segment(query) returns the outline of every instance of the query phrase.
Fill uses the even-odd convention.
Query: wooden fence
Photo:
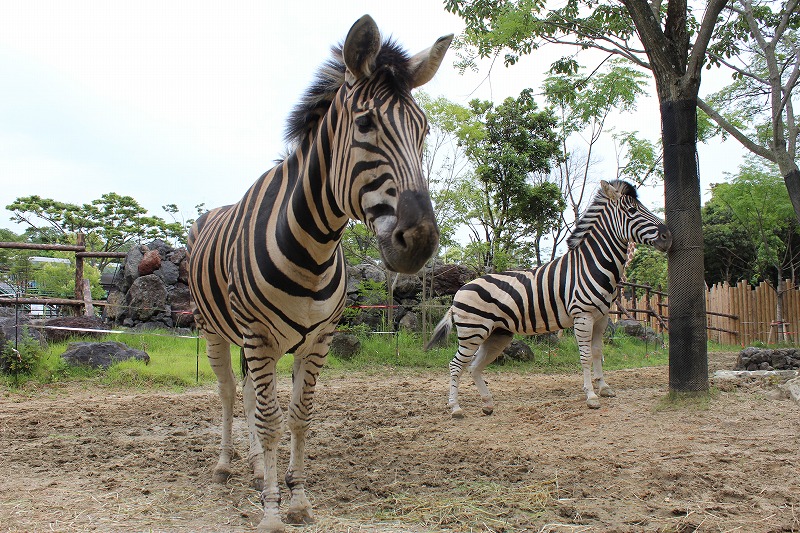
[[[86,251],[84,235],[78,233],[76,245],[43,244],[12,242],[0,242],[0,248],[34,250],[74,252],[76,257],[75,264],[75,283],[74,298],[70,299],[64,298],[47,298],[25,297],[8,298],[0,301],[0,305],[13,305],[28,304],[68,306],[75,308],[76,314],[81,314],[81,308],[83,313],[90,316],[94,314],[93,305],[106,305],[106,301],[92,301],[88,281],[84,277],[84,258],[124,258],[127,254],[123,252],[92,252]]]
[[[724,283],[716,284],[708,289],[706,296],[707,328],[709,340],[724,344],[746,346],[758,341],[771,344],[781,341],[796,343],[800,329],[800,286],[795,286],[787,279],[783,293],[782,324],[776,320],[777,293],[770,283],[764,282],[755,287],[744,281],[740,281],[734,286]],[[622,284],[623,289],[611,313],[619,318],[631,318],[642,322],[660,333],[668,330],[668,299],[666,294],[646,286],[633,284]],[[632,295],[634,289],[639,289],[640,294],[637,298]]]

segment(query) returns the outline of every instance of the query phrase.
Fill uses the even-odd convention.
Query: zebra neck
[[[627,257],[627,243],[617,238],[613,233],[604,228],[594,228],[580,244],[578,249],[592,272],[592,277],[596,279],[605,278],[608,282],[603,284],[613,293],[620,280]]]
[[[335,256],[348,219],[334,201],[330,181],[330,157],[323,148],[331,145],[320,137],[323,133],[316,136],[311,136],[299,146],[297,150],[283,162],[282,169],[287,188],[287,195],[280,210],[277,222],[278,232],[290,232],[316,261],[317,265],[326,262]],[[320,131],[325,132],[324,126]]]

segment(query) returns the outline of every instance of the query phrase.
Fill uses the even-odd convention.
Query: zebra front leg
[[[213,482],[226,483],[232,474],[231,461],[235,454],[235,450],[232,441],[232,426],[234,415],[234,404],[236,396],[236,382],[232,368],[230,352],[230,344],[217,334],[204,332],[206,340],[209,363],[217,378],[218,384],[218,392],[222,406],[221,448],[217,464],[213,471],[212,478]]]
[[[278,354],[265,339],[253,338],[246,338],[244,350],[249,375],[252,382],[255,399],[255,407],[253,416],[254,426],[264,452],[264,482],[261,498],[264,515],[258,526],[258,531],[262,533],[282,533],[285,528],[280,516],[280,506],[281,498],[277,478],[277,448],[283,432],[283,414],[277,400],[277,385],[275,372],[277,361],[282,354]]]
[[[319,371],[325,362],[331,337],[323,334],[308,352],[299,349],[295,354],[292,381],[292,396],[287,416],[287,421],[291,436],[291,453],[289,465],[285,478],[286,483],[291,495],[286,521],[291,524],[310,524],[315,522],[311,504],[306,495],[304,488],[306,479],[305,466],[305,453],[306,433],[310,424],[313,410],[313,399]]]
[[[244,410],[248,426],[249,442],[249,451],[248,460],[250,464],[252,473],[251,486],[254,490],[263,491],[265,479],[265,474],[264,453],[256,427],[256,420],[255,416],[256,408],[256,399],[252,381],[248,373],[244,378],[243,389],[243,398]]]
[[[589,408],[596,409],[600,407],[600,402],[598,397],[594,390],[592,382],[592,343],[594,319],[590,316],[579,316],[574,319],[574,332],[579,349],[580,359],[583,372],[583,389],[586,395],[586,403]]]
[[[593,389],[596,390],[598,395],[602,397],[615,397],[616,393],[604,380],[602,365],[603,361],[602,352],[602,339],[608,323],[608,316],[605,316],[594,323],[592,342],[592,358],[593,380]]]

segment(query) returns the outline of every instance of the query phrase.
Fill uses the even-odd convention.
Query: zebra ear
[[[375,60],[381,47],[381,35],[376,23],[370,15],[364,15],[354,23],[347,35],[343,48],[343,58],[348,71],[357,79],[370,76],[375,66]]]
[[[439,38],[432,46],[410,58],[410,67],[412,74],[412,88],[419,87],[430,81],[438,70],[454,36],[451,34]]]
[[[612,201],[616,201],[621,198],[621,194],[615,187],[605,180],[601,180],[600,184],[603,194]]]

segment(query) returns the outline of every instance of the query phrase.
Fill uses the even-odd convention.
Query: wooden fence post
[[[74,296],[76,300],[84,300],[84,290],[83,277],[84,279],[83,257],[76,254],[75,266],[76,264],[75,279]],[[76,245],[84,249],[81,251],[85,251],[85,235],[79,231],[76,236]],[[81,314],[80,309],[78,309],[77,314]],[[84,305],[84,312],[86,308]]]

